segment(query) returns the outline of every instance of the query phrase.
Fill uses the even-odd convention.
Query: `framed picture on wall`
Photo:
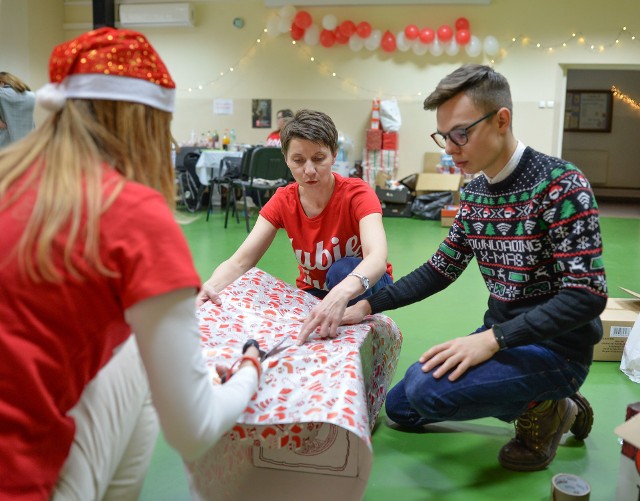
[[[613,94],[611,90],[567,90],[566,94],[566,98],[564,122],[564,130],[570,132],[611,132],[612,122]]]
[[[271,128],[271,99],[252,99],[252,128]]]

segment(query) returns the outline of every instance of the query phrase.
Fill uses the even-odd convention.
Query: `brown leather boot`
[[[578,413],[570,430],[577,440],[585,440],[591,431],[594,419],[594,415],[593,410],[587,399],[580,393],[577,392],[569,398],[577,405]]]
[[[516,422],[516,437],[502,447],[499,454],[499,461],[504,468],[516,471],[535,471],[543,469],[554,459],[562,435],[569,431],[575,420],[578,410],[577,406],[570,397],[557,401],[550,400],[542,402],[519,417]]]

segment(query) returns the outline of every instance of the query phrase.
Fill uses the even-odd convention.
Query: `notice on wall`
[[[213,115],[233,115],[233,99],[224,99],[218,98],[214,99],[213,106]]]

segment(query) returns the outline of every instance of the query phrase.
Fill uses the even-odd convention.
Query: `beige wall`
[[[253,143],[265,140],[267,130],[251,128],[251,98],[271,98],[273,109],[307,107],[320,109],[332,115],[339,129],[355,141],[351,159],[360,159],[373,97],[398,98],[403,121],[400,133],[400,177],[422,169],[424,154],[438,151],[427,135],[435,129],[435,113],[422,111],[422,101],[442,77],[464,62],[490,62],[485,56],[469,58],[463,50],[456,56],[416,56],[413,52],[388,54],[379,50],[354,52],[347,46],[322,47],[294,46],[286,34],[272,38],[261,33],[270,16],[278,15],[279,9],[266,9],[262,0],[195,2],[197,26],[193,28],[150,28],[143,30],[167,62],[178,87],[178,105],[174,120],[174,135],[180,140],[188,139],[192,130],[197,134],[215,129],[236,128],[239,141]],[[495,68],[510,79],[514,101],[514,132],[525,143],[548,153],[562,154],[562,115],[567,68],[615,68],[640,69],[640,41],[623,34],[620,45],[614,43],[620,29],[629,21],[640,18],[640,3],[636,0],[617,0],[604,7],[600,0],[563,0],[561,12],[557,0],[492,0],[490,5],[415,6],[331,6],[306,8],[318,24],[325,14],[335,14],[339,20],[369,21],[373,26],[397,32],[412,22],[424,27],[451,24],[461,15],[469,19],[472,32],[482,38],[488,35],[497,37],[505,54],[495,60]],[[19,41],[19,50],[7,59],[15,68],[28,70],[30,83],[39,85],[46,80],[46,58],[54,42],[79,34],[75,29],[60,30],[64,23],[91,23],[90,1],[85,7],[60,0],[0,0],[0,42],[6,47],[5,27],[19,25],[27,30],[13,30],[11,38]],[[587,44],[570,43],[551,52],[511,42],[511,38],[526,35],[547,45],[558,45],[571,38],[572,30],[586,36]],[[213,98],[233,99],[235,113],[230,116],[213,115]],[[638,170],[635,159],[624,158],[612,168]],[[231,25],[235,16],[245,19],[243,30]],[[630,118],[637,128],[638,114]],[[5,49],[0,60],[6,68]],[[633,95],[640,98],[640,84]],[[553,108],[546,107],[547,101],[553,101]],[[329,75],[334,70],[339,78]]]

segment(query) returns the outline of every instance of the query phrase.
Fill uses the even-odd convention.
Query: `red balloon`
[[[310,14],[306,11],[300,11],[296,13],[294,19],[293,24],[303,29],[304,30],[309,27],[312,23],[312,18]]]
[[[384,51],[388,52],[392,52],[396,50],[396,39],[394,35],[390,31],[386,31],[383,36],[381,40],[381,46]]]
[[[347,20],[342,22],[339,26],[339,31],[348,38],[352,36],[356,31],[356,26],[354,22],[349,20]]]
[[[455,25],[456,30],[466,30],[468,31],[470,27],[469,22],[465,17],[461,17],[456,20]]]
[[[450,41],[453,35],[453,32],[450,26],[446,25],[441,25],[438,29],[437,33],[438,35],[438,39],[443,42],[447,42]]]
[[[323,29],[320,34],[319,38],[320,42],[323,46],[327,48],[332,47],[335,43],[335,35],[333,31],[325,29]]]
[[[420,32],[419,28],[415,25],[413,24],[409,24],[411,25],[406,26],[405,31],[404,29],[405,37],[409,40],[414,40],[419,36]]]
[[[419,37],[421,42],[425,44],[429,44],[433,42],[435,38],[435,33],[432,29],[428,28],[422,28],[424,29],[420,30]]]
[[[357,34],[362,38],[367,38],[371,35],[372,29],[371,24],[365,21],[361,22],[357,25],[356,30]]]
[[[292,23],[290,32],[291,36],[292,39],[297,41],[303,38],[305,31],[304,29],[298,26],[294,23]]]
[[[339,44],[347,44],[349,40],[349,36],[347,36],[339,27],[334,31],[335,37],[335,41]]]
[[[457,43],[462,46],[462,45],[466,45],[469,41],[471,37],[470,31],[466,29],[461,29],[456,32],[455,38]]]

